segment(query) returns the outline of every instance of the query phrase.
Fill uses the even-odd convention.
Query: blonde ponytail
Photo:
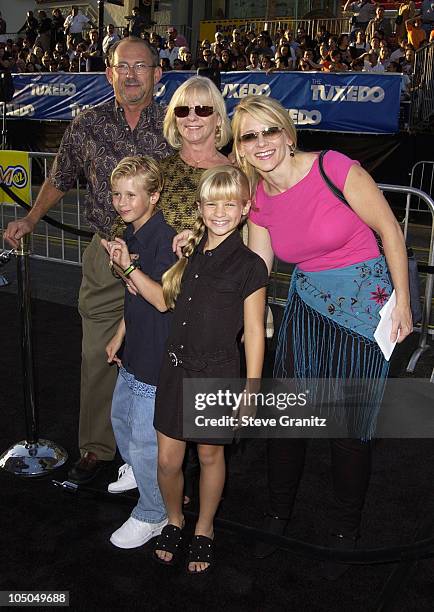
[[[180,260],[164,273],[162,277],[163,296],[168,309],[174,309],[176,300],[180,292],[182,279],[188,260],[199,244],[204,234],[206,228],[202,218],[199,214],[193,226],[193,232],[186,245],[183,249],[183,254]]]

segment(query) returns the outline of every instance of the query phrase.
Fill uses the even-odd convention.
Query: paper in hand
[[[374,333],[374,337],[383,353],[386,360],[389,361],[397,341],[393,342],[390,339],[392,328],[392,320],[391,315],[396,303],[395,289],[386,303],[379,312],[380,316],[380,321]]]

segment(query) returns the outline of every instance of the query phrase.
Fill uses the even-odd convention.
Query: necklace
[[[211,161],[216,159],[217,157],[216,153],[215,153],[210,157],[207,156],[200,159],[195,159],[186,157],[182,152],[180,152],[180,156],[181,158],[186,164],[195,168],[199,168],[199,165],[204,163],[205,162],[211,162]]]

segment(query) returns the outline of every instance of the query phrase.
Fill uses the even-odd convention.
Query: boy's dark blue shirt
[[[139,381],[156,386],[167,339],[171,317],[169,312],[162,313],[139,295],[135,296],[131,294],[126,289],[124,312],[126,331],[122,360],[123,367]],[[162,274],[178,260],[172,250],[172,240],[176,232],[166,223],[162,211],[157,211],[135,234],[132,224],[128,225],[124,237],[131,255],[136,254],[142,271],[156,282],[161,282]]]

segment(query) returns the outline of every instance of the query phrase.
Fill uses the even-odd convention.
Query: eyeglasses
[[[198,117],[206,117],[211,116],[214,112],[213,106],[198,105],[191,107],[187,106],[178,106],[174,108],[174,113],[176,117],[180,118],[184,118],[188,116],[192,109]]]
[[[125,75],[128,74],[130,70],[134,71],[137,74],[145,73],[148,69],[157,67],[154,65],[148,65],[142,62],[138,62],[131,66],[127,63],[122,63],[112,66],[118,72],[116,73]]]
[[[239,141],[245,144],[251,144],[255,143],[258,139],[260,133],[264,139],[271,141],[277,140],[280,136],[283,130],[283,128],[275,126],[272,126],[256,132],[249,132],[240,136]]]

